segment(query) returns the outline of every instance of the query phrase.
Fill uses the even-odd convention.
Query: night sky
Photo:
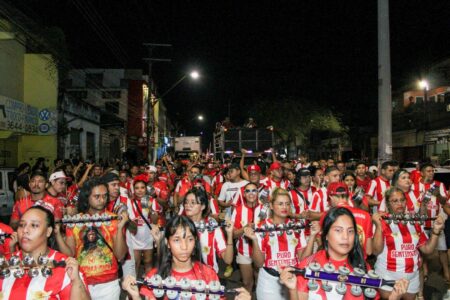
[[[377,102],[377,1],[343,1],[202,1],[174,0],[142,1],[132,0],[122,1],[8,0],[17,8],[43,26],[58,26],[65,32],[73,67],[116,68],[147,68],[142,60],[147,54],[142,42],[171,43],[173,48],[157,50],[154,56],[173,59],[172,63],[158,63],[154,65],[153,77],[162,93],[193,67],[202,73],[201,81],[193,83],[186,80],[164,99],[172,118],[188,124],[188,133],[197,133],[202,130],[209,134],[215,122],[225,118],[230,100],[232,121],[238,125],[248,116],[253,104],[262,99],[273,99],[274,104],[287,96],[310,99],[325,104],[341,114],[345,124],[352,126],[376,124]],[[390,0],[392,83],[394,92],[416,82],[432,62],[450,56],[450,1]],[[202,125],[191,121],[200,112],[207,119]],[[95,26],[86,20],[86,13],[95,20]]]

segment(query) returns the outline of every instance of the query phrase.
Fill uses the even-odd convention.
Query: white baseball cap
[[[148,167],[147,165],[145,169],[146,171],[146,172],[150,173],[152,172],[157,173],[157,169],[156,167],[152,165],[148,165]]]
[[[63,178],[67,180],[65,181],[71,181],[71,178],[65,175],[66,174],[62,171],[58,171],[53,173],[52,173],[49,178],[49,181],[52,181]]]

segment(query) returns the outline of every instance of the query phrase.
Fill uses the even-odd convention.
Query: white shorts
[[[264,268],[260,268],[258,278],[256,290],[256,295],[258,300],[289,299],[289,292],[287,288],[279,282],[279,278],[271,275],[264,270]]]
[[[134,256],[134,251],[130,251],[130,254],[131,258],[127,260],[125,260],[122,264],[123,277],[125,277],[128,275],[132,275],[130,276],[136,277],[136,272]]]
[[[376,273],[382,278],[386,280],[399,280],[404,278],[409,280],[409,284],[407,292],[410,293],[414,294],[419,292],[420,288],[420,282],[419,271],[414,272],[412,273],[396,272],[375,268]],[[388,286],[383,286],[379,289],[381,289],[385,291],[392,291],[393,289],[392,287]]]
[[[439,235],[437,245],[435,249],[439,251],[445,251],[447,250],[447,246],[446,241],[444,230],[442,230]],[[432,234],[432,230],[426,230],[426,235],[427,233],[428,238],[431,238]]]
[[[436,250],[441,251],[446,251],[447,249],[446,240],[444,230],[442,230],[438,238],[438,242],[436,248]]]
[[[88,286],[89,292],[92,300],[119,300],[120,298],[121,288],[120,290],[119,279],[109,282],[101,284],[89,285]]]
[[[253,261],[251,257],[245,256],[239,253],[238,252],[236,259],[236,263],[239,264],[246,264],[244,265],[252,264]]]

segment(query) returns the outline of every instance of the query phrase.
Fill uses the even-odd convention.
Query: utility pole
[[[378,91],[378,162],[379,166],[384,162],[392,159],[392,112],[390,60],[390,45],[389,22],[389,0],[378,0],[378,82],[379,86]]]
[[[152,95],[156,96],[156,92],[152,75],[152,66],[153,62],[171,62],[171,59],[155,58],[153,56],[153,49],[157,47],[173,47],[169,44],[142,43],[144,47],[147,47],[148,51],[148,57],[142,59],[148,62],[149,91],[150,89],[149,97],[147,101],[147,128],[146,132],[147,136],[147,158],[149,163],[155,162],[157,153],[153,154],[153,143],[158,143],[158,130],[154,114],[154,107],[158,100],[153,101]],[[151,139],[154,135],[154,140],[152,141]]]

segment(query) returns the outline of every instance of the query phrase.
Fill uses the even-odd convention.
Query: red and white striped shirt
[[[26,274],[21,278],[16,278],[12,275],[3,279],[0,279],[0,293],[1,299],[27,300],[42,299],[70,299],[71,286],[71,281],[64,268],[52,268],[53,274],[47,278],[43,277],[41,273],[36,277],[32,278]],[[65,260],[67,256],[50,248],[48,258],[58,261]],[[16,255],[23,259],[22,253],[17,251]],[[84,280],[80,272],[80,277],[84,282]]]
[[[265,258],[264,267],[273,268],[291,266],[296,265],[298,262],[297,251],[307,246],[303,229],[299,232],[295,232],[291,234],[284,232],[280,235],[276,233],[271,236],[268,234],[261,235],[263,234],[256,233],[258,241],[258,245],[263,253],[265,254]],[[261,227],[266,224],[273,226],[272,219],[267,219],[257,227]],[[289,222],[290,218],[286,218],[285,224]]]
[[[236,207],[231,216],[231,220],[234,224],[234,229],[240,229],[244,227],[250,223],[255,223],[254,216],[255,218],[255,211],[258,206],[252,207],[247,206],[246,203],[242,203]],[[237,241],[236,246],[239,253],[244,256],[251,257],[252,249],[251,245],[245,237],[241,236]]]
[[[311,203],[313,196],[316,191],[316,188],[311,186],[311,187],[306,190],[303,190],[299,188],[290,191],[291,196],[292,204],[295,210],[295,214],[299,214],[303,211],[308,209],[308,202]],[[300,194],[304,196],[301,198],[298,193],[302,193]]]
[[[384,197],[384,192],[390,187],[390,183],[389,181],[384,179],[380,176],[378,176],[378,177],[372,180],[369,185],[366,191],[366,195],[368,195],[373,198],[373,199],[381,202]],[[379,204],[374,210],[377,211],[379,208]]]
[[[312,202],[310,203],[310,207],[309,207],[311,211],[320,212],[324,212],[328,211],[330,207],[329,204],[327,192],[327,187],[323,187],[319,189],[313,194]]]
[[[289,185],[289,181],[287,181],[283,179],[277,182],[272,179],[268,177],[265,183],[266,188],[268,188],[270,193],[270,198],[272,193],[277,187],[280,188],[287,189],[287,188]]]
[[[213,268],[217,273],[219,269],[217,259],[218,255],[220,258],[222,254],[226,249],[226,243],[223,230],[219,227],[210,232],[207,230],[200,232],[198,230],[198,235],[200,242],[202,255],[202,259],[203,263]],[[208,223],[208,218],[209,217],[205,218],[205,223]]]
[[[377,260],[375,266],[375,270],[386,270],[394,272],[407,273],[412,273],[418,271],[419,261],[420,256],[418,249],[427,242],[428,238],[423,231],[421,225],[417,223],[413,224],[403,224],[400,222],[397,224],[392,223],[388,224],[382,219],[382,231],[384,242],[383,252],[377,256]]]

